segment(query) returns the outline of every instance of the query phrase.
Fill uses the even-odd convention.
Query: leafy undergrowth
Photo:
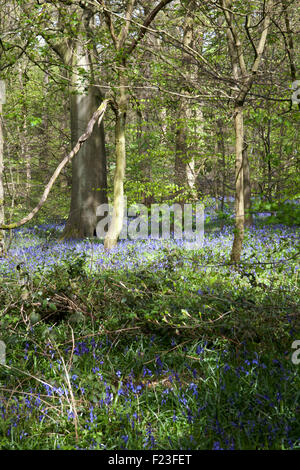
[[[58,244],[53,237],[58,227],[45,226],[17,232],[17,238],[8,256],[1,261],[2,283],[0,291],[1,339],[7,344],[6,365],[0,367],[0,449],[296,449],[300,448],[299,365],[292,361],[292,342],[300,338],[299,292],[296,259],[297,230],[282,226],[254,227],[247,233],[243,263],[238,269],[227,264],[232,232],[230,228],[208,234],[202,250],[192,251],[171,242],[123,242],[109,255],[104,254],[102,244],[89,240]]]

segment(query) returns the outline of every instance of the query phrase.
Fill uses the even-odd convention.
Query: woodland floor
[[[212,220],[207,226],[203,249],[195,251],[186,250],[183,243],[168,241],[123,241],[108,255],[99,240],[56,242],[63,225],[49,224],[29,227],[15,231],[8,255],[0,261],[0,306],[1,338],[6,344],[6,365],[0,367],[0,449],[191,449],[300,449],[299,365],[293,359],[292,342],[300,340],[299,281],[297,254],[299,247],[299,227],[267,224],[264,218],[257,218],[253,227],[247,230],[242,263],[239,270],[228,264],[233,234],[233,227],[228,223],[222,228]]]

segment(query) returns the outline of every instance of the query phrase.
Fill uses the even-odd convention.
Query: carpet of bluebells
[[[299,365],[292,358],[292,342],[300,340],[299,321],[299,278],[297,260],[299,245],[299,227],[267,224],[259,217],[246,234],[241,267],[237,269],[228,263],[234,229],[229,222],[221,228],[212,223],[205,232],[204,246],[197,251],[185,250],[184,242],[169,240],[121,241],[109,254],[104,251],[102,242],[96,239],[57,241],[64,224],[47,224],[15,230],[7,256],[0,259],[0,306],[1,338],[6,344],[6,364],[0,367],[0,449],[172,449],[176,450],[225,449],[300,449]]]

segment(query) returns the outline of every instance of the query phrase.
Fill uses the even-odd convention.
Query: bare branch
[[[99,2],[103,8],[103,11],[106,23],[108,27],[113,41],[116,48],[117,48],[117,44],[118,40],[115,32],[114,25],[112,19],[111,13],[106,7],[104,0],[99,0]]]
[[[168,4],[172,2],[174,0],[161,0],[159,4],[147,15],[136,39],[134,39],[130,46],[126,49],[126,54],[130,55],[137,45],[142,39],[146,33],[149,26],[153,21],[159,12],[160,11]]]
[[[127,38],[129,30],[130,25],[130,21],[132,17],[134,5],[135,5],[135,0],[128,0],[126,13],[125,16],[125,23],[121,30],[121,31],[118,37],[118,49],[120,50],[123,46]]]
[[[245,23],[245,29],[250,42],[254,51],[255,57],[256,60],[258,54],[257,51],[257,50],[249,30],[250,26],[250,17],[248,16],[246,16]]]

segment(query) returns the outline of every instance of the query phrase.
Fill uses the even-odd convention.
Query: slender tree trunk
[[[243,172],[243,158],[244,136],[243,111],[243,106],[236,105],[235,110],[235,137],[236,141],[235,146],[236,155],[235,170],[235,185],[236,189],[235,198],[235,232],[231,255],[231,261],[237,264],[240,260],[244,237],[244,203]]]
[[[176,127],[176,138],[175,143],[176,147],[175,154],[175,182],[179,187],[181,192],[188,189],[195,198],[195,164],[191,146],[188,143],[190,131],[188,123],[192,117],[191,103],[188,98],[180,97],[179,110]],[[183,37],[183,45],[190,48],[193,43],[193,17],[187,13],[187,17],[185,21]],[[182,67],[185,72],[191,72],[190,56],[184,52],[182,56]],[[184,94],[188,94],[187,90],[184,88],[180,91]]]
[[[269,201],[271,204],[272,200],[272,171],[271,152],[271,122],[269,118],[268,123],[267,143],[268,152],[267,152],[268,172],[268,193]]]
[[[124,217],[124,182],[126,162],[125,135],[125,113],[119,112],[116,119],[115,136],[116,166],[114,178],[114,189],[113,210],[111,223],[109,229],[105,238],[104,247],[107,251],[117,244],[118,238],[122,229]]]
[[[115,142],[116,164],[114,179],[114,193],[112,219],[104,243],[104,249],[109,250],[116,245],[123,226],[124,214],[124,183],[126,164],[126,139],[125,135],[126,121],[126,116],[128,101],[128,97],[126,91],[125,64],[120,68],[119,77],[119,94],[116,101],[116,107],[115,111],[116,115],[115,130]]]
[[[135,5],[135,0],[128,0],[126,8],[125,21],[118,34],[117,34],[111,13],[107,11],[104,12],[105,18],[115,49],[118,66],[118,79],[119,89],[113,106],[116,116],[115,132],[116,156],[116,165],[114,181],[114,192],[113,211],[111,223],[104,242],[105,249],[108,250],[115,246],[123,226],[124,208],[124,182],[126,162],[125,133],[126,114],[128,103],[128,97],[126,91],[127,86],[126,69],[126,62],[139,42],[145,35],[148,27],[155,18],[158,13],[173,0],[163,0],[151,11],[146,16],[143,25],[138,34],[133,34],[134,37],[130,45],[126,47],[125,43],[129,33],[130,27],[130,21],[132,18]]]
[[[20,135],[20,146],[21,154],[20,156],[22,161],[25,162],[26,181],[25,186],[25,194],[26,206],[29,207],[30,205],[31,181],[31,160],[28,143],[27,136],[28,132],[27,125],[27,115],[28,113],[26,103],[26,84],[27,80],[24,72],[20,64],[19,73],[19,80],[21,89],[22,101],[22,117],[23,121],[21,130]]]
[[[231,254],[231,262],[238,263],[241,257],[244,235],[244,227],[245,215],[244,213],[243,162],[244,130],[243,115],[243,109],[246,98],[252,86],[258,70],[265,47],[268,33],[268,29],[271,21],[271,14],[273,6],[273,0],[268,0],[264,6],[264,18],[259,42],[255,49],[255,58],[250,71],[247,68],[242,49],[242,45],[231,8],[233,3],[232,0],[219,0],[228,26],[227,33],[229,52],[232,64],[232,71],[233,77],[236,82],[235,115],[236,158],[236,169],[235,173],[236,193],[235,222],[235,228],[233,244]],[[250,18],[246,19],[245,27],[248,29]]]
[[[141,159],[140,164],[140,170],[142,174],[142,180],[145,185],[145,191],[142,202],[148,206],[153,202],[153,198],[154,197],[147,195],[152,177],[151,160],[151,155],[149,155],[149,151],[151,148],[151,138],[152,126],[150,113],[151,95],[148,89],[143,89],[139,95],[139,100],[137,112],[137,127],[138,151]],[[143,58],[144,67],[143,68],[143,75],[147,80],[151,80],[151,72],[150,68],[151,60],[151,55],[149,51],[145,51]],[[150,34],[148,38],[150,44],[153,48],[157,47],[156,38],[152,38]]]
[[[191,118],[191,116],[188,111],[188,104],[186,99],[181,98],[179,108],[179,114],[177,119],[176,128],[176,138],[175,143],[176,147],[175,154],[175,181],[177,185],[181,188],[186,188],[188,185],[187,167],[189,158],[188,152],[189,152],[187,143],[188,137],[187,124],[187,120]]]
[[[248,156],[248,152],[246,140],[245,140],[244,144],[243,153],[243,170],[244,200],[245,226],[247,227],[251,226],[253,222],[253,218],[251,212],[251,192],[250,171],[249,160]]]
[[[21,153],[21,159],[25,164],[26,178],[25,191],[26,204],[28,208],[30,206],[31,184],[31,158],[28,146],[27,135],[27,112],[25,102],[23,108],[23,124],[21,133],[20,137]]]
[[[196,180],[199,172],[196,172],[194,155],[195,149],[194,144],[190,144],[188,143],[191,133],[189,130],[187,122],[195,117],[198,123],[197,129],[193,130],[195,131],[194,140],[199,139],[199,134],[202,134],[203,114],[200,108],[196,111],[196,116],[194,115],[190,107],[191,105],[188,99],[181,98],[181,101],[177,123],[175,146],[175,182],[180,187],[188,190],[194,200],[196,197]]]
[[[49,122],[49,112],[48,95],[49,75],[46,70],[44,74],[44,78],[43,99],[44,99],[42,115],[42,125],[41,123],[42,131],[42,137],[43,145],[40,152],[39,159],[39,164],[40,168],[46,171],[49,160],[50,154],[49,141],[50,141],[49,137],[50,133]],[[64,118],[67,118],[67,114],[64,112]]]
[[[219,173],[218,157],[213,159],[211,175],[212,175],[212,187],[213,195],[215,199],[215,207],[216,211],[219,211],[220,207],[220,203],[219,198],[220,194]],[[217,156],[218,150],[218,142],[219,141],[215,140],[215,153]]]
[[[225,147],[224,138],[224,132],[223,123],[222,119],[218,119],[217,123],[218,129],[218,140],[217,144],[218,152],[221,156],[221,157],[220,161],[222,170],[222,186],[221,201],[221,205],[220,210],[223,211],[224,209],[225,193],[226,171]]]
[[[4,196],[3,175],[4,168],[3,149],[3,137],[2,116],[2,104],[0,100],[0,225],[4,225]],[[0,256],[4,253],[5,247],[4,231],[0,230]]]

